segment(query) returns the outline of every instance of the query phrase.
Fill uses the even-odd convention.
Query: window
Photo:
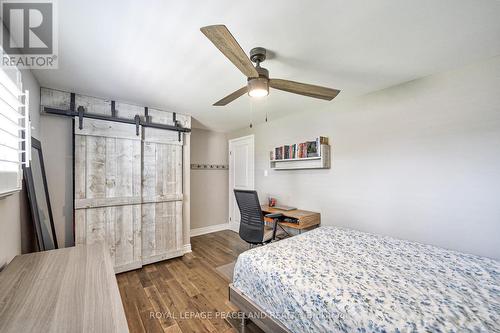
[[[0,68],[0,197],[11,194],[21,189],[22,183],[22,163],[27,165],[30,158],[31,144],[30,140],[31,136],[30,131],[28,101],[29,99],[27,90],[23,95],[21,88],[21,74],[19,70],[15,69],[9,69],[5,70]],[[22,147],[28,147],[25,154]],[[26,136],[26,140],[22,139]]]

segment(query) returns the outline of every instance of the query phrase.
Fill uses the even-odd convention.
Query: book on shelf
[[[275,150],[275,160],[282,160],[284,157],[283,150],[284,150],[283,148],[285,147],[282,146],[280,147],[276,147]]]
[[[299,143],[298,145],[299,149],[298,147],[298,153],[297,158],[304,158],[304,143]]]

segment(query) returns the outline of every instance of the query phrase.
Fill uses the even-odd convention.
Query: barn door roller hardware
[[[176,119],[176,114],[177,113],[173,112],[172,117],[173,122],[175,126],[179,126],[178,121]],[[180,143],[181,139],[181,132],[178,132],[178,140]]]
[[[145,121],[138,114],[132,119],[117,117],[116,115],[115,102],[112,100],[111,107],[111,111],[112,115],[110,116],[95,114],[85,112],[85,108],[82,106],[78,106],[75,111],[75,95],[71,93],[70,110],[64,110],[48,107],[43,107],[46,113],[64,116],[74,117],[78,117],[79,129],[83,129],[83,118],[87,118],[121,123],[132,124],[136,126],[136,136],[140,134],[139,128],[140,126],[153,128],[174,131],[178,132],[179,136],[179,142],[181,139],[181,134],[191,132],[191,129],[182,127],[176,119],[175,113],[173,113],[173,119],[174,125],[169,125],[151,122],[147,107],[145,109]]]

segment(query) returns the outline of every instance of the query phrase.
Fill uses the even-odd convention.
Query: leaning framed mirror
[[[32,145],[31,150],[31,161],[29,167],[24,167],[24,176],[29,203],[39,251],[44,251],[58,248],[53,219],[45,171],[41,143],[37,139],[33,138],[31,140]]]

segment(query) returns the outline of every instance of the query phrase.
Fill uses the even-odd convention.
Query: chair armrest
[[[268,218],[276,218],[281,217],[284,215],[281,213],[273,213],[269,214],[266,214],[265,217]]]

